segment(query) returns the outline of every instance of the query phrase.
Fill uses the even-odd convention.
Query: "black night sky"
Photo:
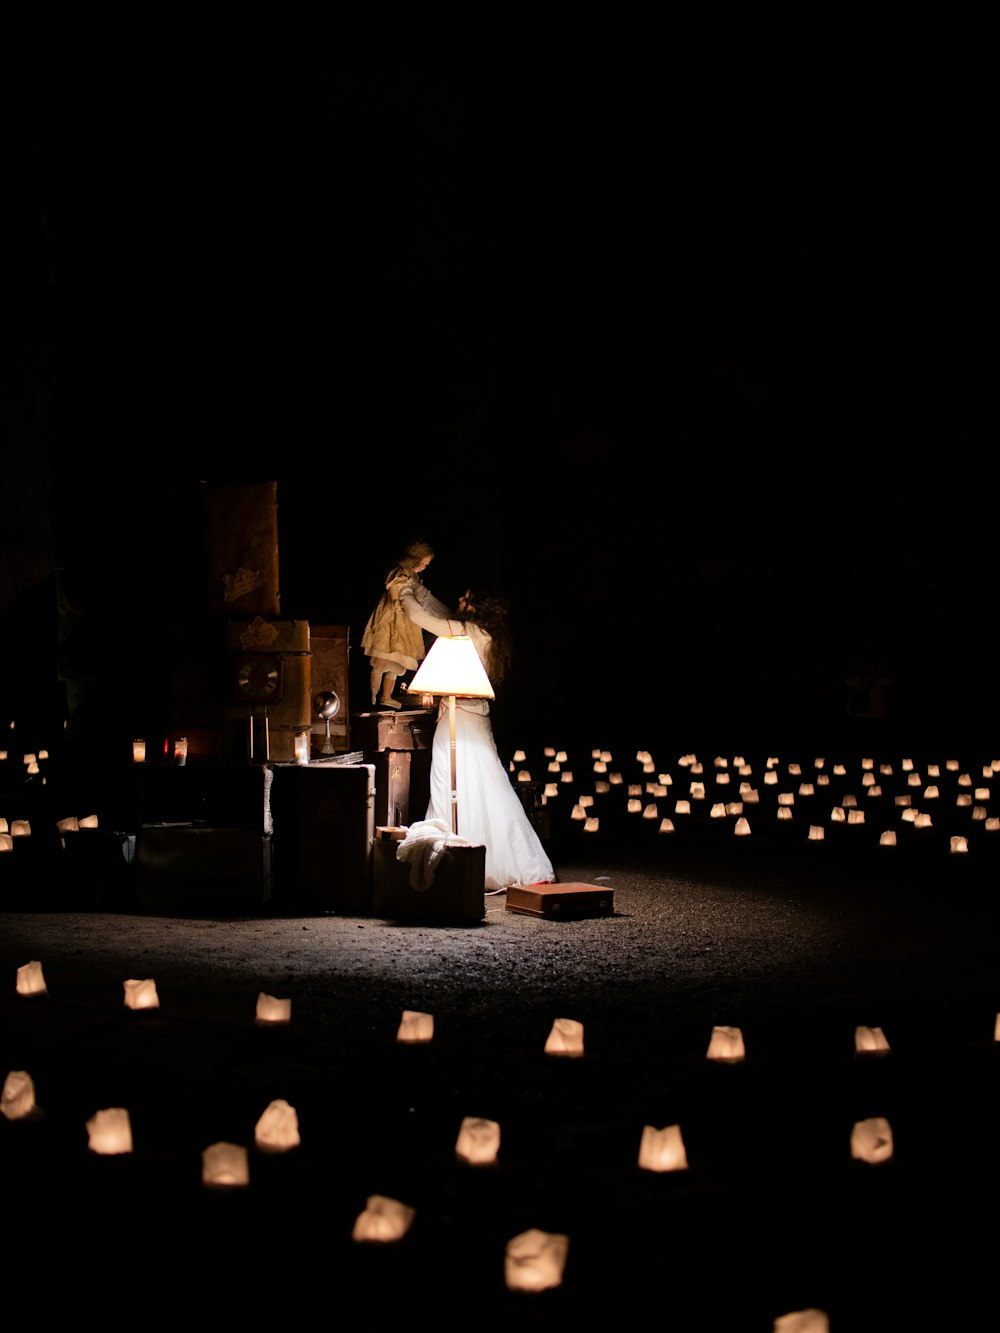
[[[190,6],[50,3],[7,46],[15,108],[5,251],[5,688],[40,710],[61,697],[51,664],[71,625],[89,678],[101,658],[115,662],[114,697],[124,715],[142,695],[142,665],[190,594],[193,492],[203,481],[278,481],[282,615],[349,625],[356,645],[386,569],[409,537],[424,536],[439,551],[425,581],[448,602],[470,582],[506,591],[514,605],[517,654],[505,706],[525,724],[589,720],[616,736],[654,723],[671,743],[833,735],[844,714],[843,664],[861,639],[875,637],[891,665],[890,724],[942,734],[994,732],[992,607],[995,567],[995,441],[1000,414],[995,181],[1000,137],[990,20],[959,4],[931,24],[914,8],[818,3],[644,7],[594,18],[505,14],[437,25],[375,5]]]

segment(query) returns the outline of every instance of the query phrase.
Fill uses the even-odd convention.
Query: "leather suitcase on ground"
[[[539,884],[507,887],[505,907],[507,911],[555,920],[563,920],[613,915],[614,892],[612,888],[581,883]]]
[[[270,902],[272,882],[271,839],[246,828],[215,828],[190,825],[153,825],[142,826],[136,840],[136,901],[141,910],[170,913],[244,913],[253,911]]]
[[[275,848],[275,899],[306,911],[333,911],[346,915],[372,915],[372,846],[374,838],[374,767],[369,764],[320,764],[276,766],[271,801]]]
[[[365,753],[365,762],[373,764],[375,769],[375,826],[406,826],[425,818],[430,797],[430,780],[431,750],[382,750]]]
[[[435,922],[439,924],[458,924],[479,922],[485,917],[485,846],[456,846],[446,847],[436,865],[433,883],[423,891],[413,888],[410,882],[410,863],[397,860],[397,848],[407,829],[377,827],[373,853],[373,910],[375,915],[386,919]]]
[[[351,736],[353,745],[367,752],[385,749],[392,750],[431,749],[437,718],[436,713],[428,710],[387,710],[355,714],[352,720]]]

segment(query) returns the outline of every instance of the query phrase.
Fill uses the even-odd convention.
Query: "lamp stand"
[[[452,832],[456,837],[458,834],[457,805],[457,774],[456,751],[456,695],[448,695],[450,739],[450,759]]]

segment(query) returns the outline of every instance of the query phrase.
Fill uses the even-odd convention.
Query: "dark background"
[[[207,482],[278,481],[282,615],[350,626],[354,646],[402,543],[419,535],[439,552],[425,580],[448,603],[470,582],[507,592],[513,603],[516,663],[495,711],[501,741],[547,732],[692,744],[837,738],[845,728],[844,663],[861,640],[874,637],[890,665],[888,728],[896,739],[995,735],[992,611],[995,576],[995,441],[1000,410],[995,187],[998,137],[992,21],[964,5],[932,20],[882,4],[701,5],[601,15],[420,16],[376,5],[174,6],[47,4],[4,43],[9,107],[3,259],[2,714],[40,736],[96,699],[110,734],[129,737],[154,699],[165,627],[199,600],[196,490]]]

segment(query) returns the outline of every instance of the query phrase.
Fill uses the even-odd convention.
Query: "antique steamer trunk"
[[[614,910],[614,892],[612,888],[580,883],[534,884],[523,886],[509,886],[506,892],[506,911],[556,920],[563,920],[612,915]]]
[[[431,748],[437,719],[435,712],[424,710],[381,711],[355,714],[352,723],[352,742],[354,746],[368,752],[384,749],[391,750],[414,750]]]
[[[139,908],[151,911],[182,912],[248,912],[267,904],[272,896],[271,839],[247,828],[213,828],[194,825],[152,824],[141,827],[136,840],[136,897]]]
[[[425,818],[430,798],[430,780],[431,750],[377,750],[363,753],[365,762],[373,765],[375,770],[375,821],[378,826],[405,826]]]
[[[397,848],[408,830],[400,827],[377,827],[374,843],[372,877],[372,904],[375,915],[387,919],[436,922],[440,924],[461,924],[481,921],[485,915],[485,847],[456,845],[445,848],[436,864],[433,882],[423,890],[412,888],[409,863],[397,859]]]
[[[334,911],[349,915],[371,915],[371,883],[374,830],[374,766],[333,761],[303,765],[290,764],[276,767],[271,795],[275,850],[275,897],[283,904],[313,911]]]

